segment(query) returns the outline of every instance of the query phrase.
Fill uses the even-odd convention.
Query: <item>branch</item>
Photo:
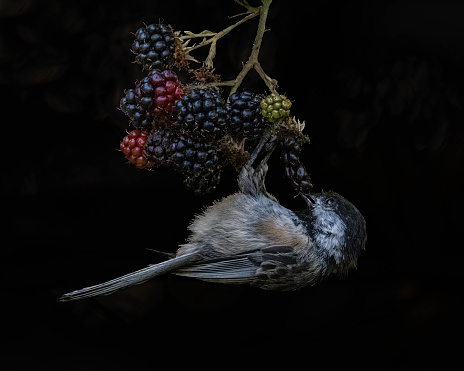
[[[266,30],[266,22],[269,10],[272,0],[261,0],[262,4],[258,7],[251,7],[246,0],[234,0],[239,4],[247,9],[244,17],[234,24],[217,33],[205,30],[198,34],[188,31],[183,32],[187,35],[178,36],[179,40],[184,41],[183,48],[187,59],[199,62],[189,55],[190,52],[207,45],[211,44],[208,56],[205,60],[204,66],[211,69],[213,68],[213,60],[216,54],[216,47],[217,41],[241,24],[259,15],[259,21],[257,30],[250,56],[237,77],[233,80],[208,83],[204,86],[231,86],[230,96],[236,92],[251,69],[255,69],[266,85],[272,93],[276,93],[278,82],[267,75],[264,71],[259,61],[259,54],[263,36]],[[190,40],[198,37],[203,37],[203,40],[198,44],[188,47]]]
[[[216,35],[217,33],[206,30],[205,30],[198,34],[196,34],[190,31],[184,31],[185,35],[181,36],[178,36],[178,39],[182,41],[191,39],[195,38],[204,37],[212,37]]]
[[[258,73],[266,84],[266,85],[272,93],[276,93],[276,90],[278,85],[278,81],[275,79],[273,79],[266,74],[263,70],[261,64],[257,61],[256,61],[253,66],[254,68]]]
[[[229,96],[236,92],[245,77],[252,68],[256,70],[267,86],[272,93],[276,93],[278,83],[277,80],[270,78],[264,71],[259,61],[259,53],[265,29],[269,8],[273,0],[262,0],[262,4],[258,9],[259,15],[260,15],[257,32],[255,38],[250,56],[249,56],[248,60],[235,80],[227,81],[226,84],[220,83],[212,83],[211,86],[232,86]]]
[[[260,7],[252,13],[251,13],[244,17],[239,21],[223,30],[217,33],[205,30],[198,34],[196,34],[186,31],[187,35],[177,37],[182,41],[188,40],[199,37],[204,37],[203,41],[198,44],[188,47],[186,42],[184,45],[184,50],[187,55],[192,51],[207,45],[211,44],[209,53],[205,61],[206,67],[211,68],[213,67],[213,60],[216,54],[216,44],[219,39],[223,37],[231,31],[236,27],[260,14]],[[211,37],[207,40],[206,37]]]

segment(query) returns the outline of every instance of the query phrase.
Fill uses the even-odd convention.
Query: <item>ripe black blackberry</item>
[[[220,181],[220,170],[208,170],[207,175],[195,175],[184,178],[183,183],[186,189],[193,191],[194,195],[200,196],[201,195],[205,195],[213,193]]]
[[[135,62],[143,66],[144,69],[159,69],[163,70],[173,63],[174,47],[174,42],[175,38],[172,29],[169,25],[161,24],[152,24],[139,28],[135,34],[135,39],[133,43],[131,51],[136,55]]]
[[[261,108],[260,104],[263,97],[253,92],[246,90],[240,93],[234,93],[229,98],[228,109],[230,117],[230,122],[228,126],[228,131],[231,136],[238,139],[246,138],[252,141],[260,137],[261,136],[266,125],[266,120],[261,114]]]
[[[173,147],[177,139],[175,132],[162,128],[151,133],[148,137],[144,150],[145,155],[155,166],[160,167],[166,167],[170,166],[172,162],[171,158],[173,151]]]
[[[150,83],[148,77],[145,77],[137,84],[135,89],[129,89],[125,91],[125,96],[120,101],[120,108],[129,118],[132,124],[136,129],[141,130],[151,131],[153,118],[153,87]]]
[[[197,87],[190,90],[182,99],[178,101],[172,118],[179,124],[182,129],[189,133],[192,137],[207,141],[212,140],[224,134],[229,117],[224,99],[221,98],[219,88],[216,87],[206,88]]]
[[[196,141],[186,134],[181,134],[176,142],[172,145],[172,160],[175,168],[182,177],[186,188],[191,190],[197,195],[202,195],[210,193],[214,191],[219,182],[221,169],[219,157],[215,147],[210,143]]]
[[[296,130],[286,129],[280,129],[278,137],[281,147],[281,159],[283,163],[286,177],[290,180],[291,184],[295,190],[304,194],[309,194],[312,188],[312,185],[309,174],[307,172],[305,167],[299,159],[302,147],[306,139],[300,131]]]
[[[139,130],[151,130],[152,117],[151,112],[139,104],[136,97],[135,89],[129,89],[125,91],[125,95],[120,101],[120,107],[121,111],[127,115],[130,120],[133,127]]]

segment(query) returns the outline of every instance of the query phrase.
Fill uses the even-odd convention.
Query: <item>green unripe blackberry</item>
[[[286,96],[277,94],[272,92],[271,94],[262,99],[260,104],[262,110],[261,115],[271,122],[278,122],[284,119],[289,116],[290,112],[290,108],[292,104],[290,100]]]

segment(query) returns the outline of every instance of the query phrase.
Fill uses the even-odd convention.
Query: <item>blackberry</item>
[[[290,100],[283,95],[280,95],[276,93],[272,93],[264,98],[261,102],[262,114],[268,121],[273,122],[279,122],[288,117],[290,112],[290,108],[292,104]]]
[[[160,71],[162,70],[152,70],[147,77],[153,88],[153,92],[152,96],[153,100],[153,113],[158,116],[165,116],[166,118],[170,117],[174,108],[175,108],[176,102],[182,98],[184,94],[183,87],[179,80],[177,75],[174,71],[168,70]]]
[[[151,131],[154,118],[163,120],[168,118],[171,114],[177,101],[181,99],[183,95],[183,87],[174,71],[168,70],[153,70],[137,84],[135,89],[130,89],[126,91],[125,95],[120,102],[120,108],[129,118],[136,129]]]
[[[120,101],[120,107],[121,111],[127,115],[130,120],[133,127],[139,130],[146,130],[150,131],[152,126],[153,117],[152,112],[152,100],[145,96],[141,98],[140,94],[141,90],[136,88],[137,89],[129,89],[125,91],[125,95]]]
[[[193,191],[194,194],[198,196],[210,194],[214,192],[216,188],[220,181],[220,171],[211,171],[205,176],[195,175],[197,176],[188,177],[184,179],[183,183],[186,189]]]
[[[145,168],[149,168],[153,166],[153,162],[148,159],[144,152],[144,148],[147,142],[148,133],[144,131],[140,132],[139,130],[133,130],[125,136],[122,142],[120,142],[120,149],[128,160],[138,168],[141,169]]]
[[[167,167],[171,165],[171,156],[173,152],[173,147],[175,144],[176,139],[176,135],[171,130],[160,129],[155,131],[149,135],[144,150],[145,155],[153,164],[157,166]]]
[[[299,158],[303,144],[307,140],[303,134],[298,130],[284,128],[279,131],[278,136],[282,151],[281,154],[281,159],[283,163],[286,177],[290,180],[294,189],[304,194],[309,194],[312,188],[312,185],[309,174],[307,172],[305,166],[300,162]]]
[[[212,140],[224,134],[226,125],[229,117],[227,110],[225,101],[220,97],[220,90],[216,87],[210,88],[193,88],[182,99],[178,101],[172,118],[177,121],[181,128],[194,137]]]
[[[151,24],[140,28],[135,32],[135,39],[132,45],[131,51],[136,55],[135,62],[143,66],[144,69],[159,69],[163,70],[172,64],[175,46],[174,45],[175,38],[172,29],[169,25],[161,24]]]
[[[230,122],[228,126],[228,131],[231,136],[240,139],[245,138],[252,140],[259,138],[261,136],[267,122],[261,114],[261,106],[262,96],[246,90],[240,93],[235,93],[230,96],[229,99],[228,109],[230,117]]]
[[[193,190],[196,195],[202,195],[212,193],[215,189],[219,182],[221,169],[218,153],[212,144],[198,141],[195,141],[192,137],[185,134],[181,134],[177,142],[172,145],[172,159],[175,168],[183,178],[183,182],[187,189]]]

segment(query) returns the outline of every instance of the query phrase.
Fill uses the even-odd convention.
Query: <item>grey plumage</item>
[[[266,191],[264,181],[267,170],[267,161],[275,144],[271,145],[266,156],[255,169],[253,164],[261,150],[266,146],[269,134],[259,144],[239,175],[239,191],[217,202],[195,217],[188,229],[191,233],[185,244],[181,245],[174,257],[166,261],[140,270],[104,283],[65,294],[58,300],[67,301],[99,295],[106,295],[123,288],[142,283],[157,276],[168,273],[220,283],[248,284],[269,290],[291,290],[314,284],[328,275],[334,273],[345,273],[356,265],[357,258],[366,241],[366,231],[364,219],[357,209],[344,198],[333,192],[312,195],[304,198],[308,207],[300,212],[294,212],[280,205],[275,198]]]
[[[170,272],[187,264],[191,264],[199,260],[199,256],[191,254],[185,255],[168,260],[155,265],[152,265],[104,283],[88,287],[65,294],[59,298],[59,301],[67,301],[102,295],[108,295],[123,288],[143,283],[157,276]]]

